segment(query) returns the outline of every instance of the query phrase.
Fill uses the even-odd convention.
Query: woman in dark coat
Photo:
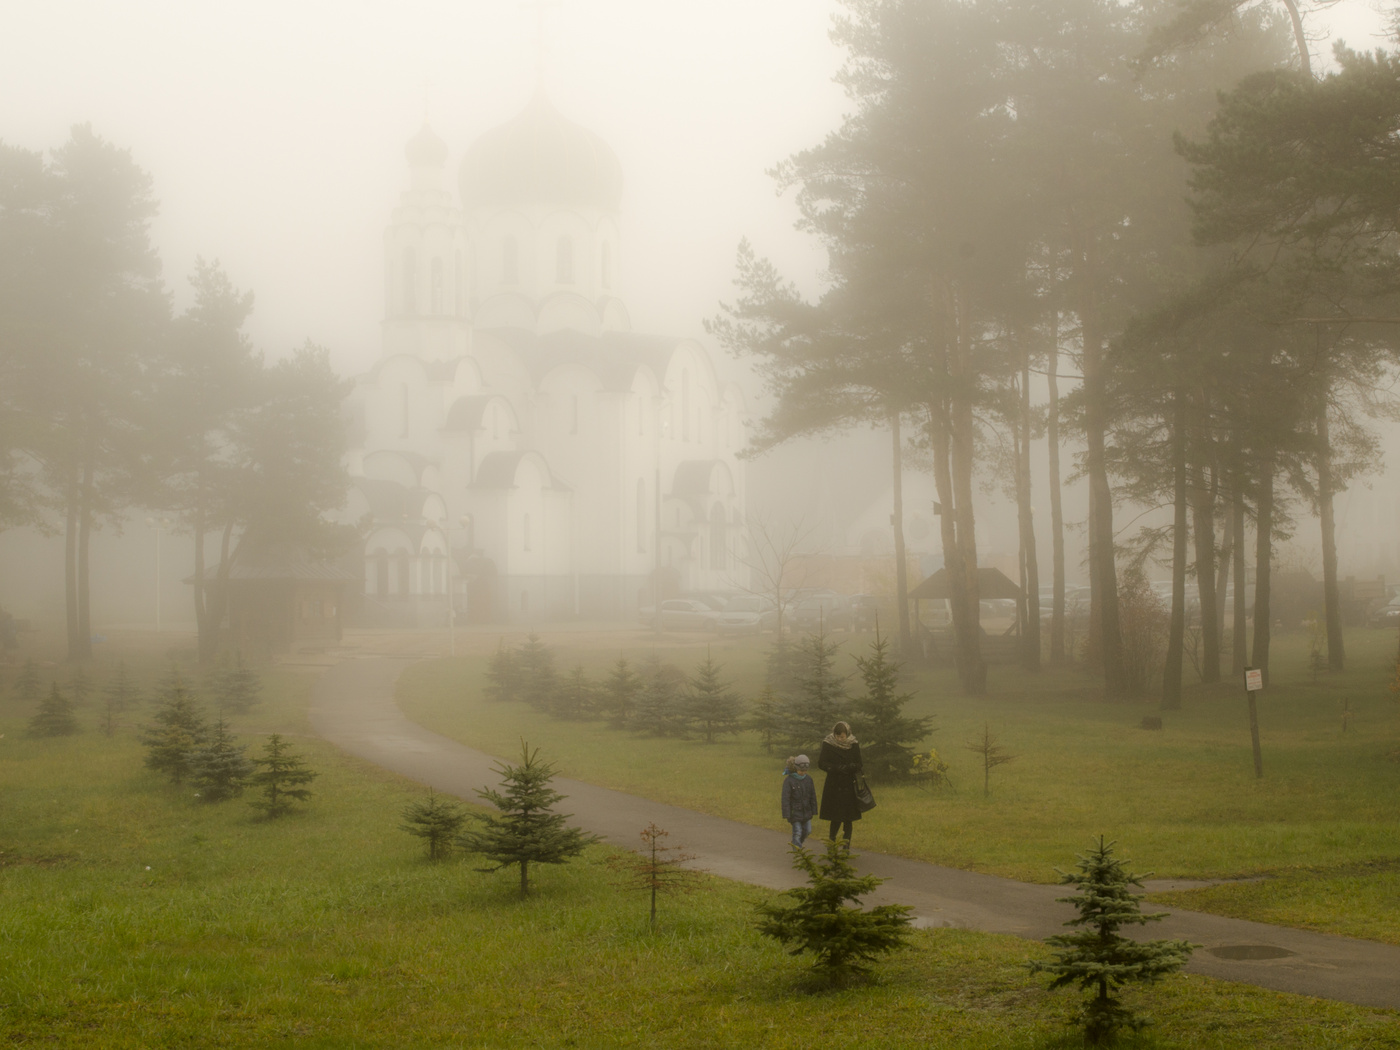
[[[853,821],[861,819],[861,812],[856,799],[855,776],[863,770],[860,747],[846,722],[837,722],[821,745],[817,767],[826,772],[818,819],[830,821],[830,840],[835,841],[838,825],[842,827],[844,840],[849,843],[852,837]]]

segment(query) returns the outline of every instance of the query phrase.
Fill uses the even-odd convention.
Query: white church
[[[448,147],[426,125],[406,146],[409,181],[385,235],[382,355],[373,370],[357,379],[345,408],[350,435],[348,520],[365,529],[363,623],[402,626],[442,626],[452,608],[459,622],[497,623],[574,618],[629,619],[655,598],[695,590],[731,590],[746,581],[740,558],[745,517],[744,403],[738,386],[720,381],[709,353],[697,341],[634,333],[618,289],[622,174],[616,155],[598,136],[567,120],[539,93],[519,115],[475,140],[450,176]]]

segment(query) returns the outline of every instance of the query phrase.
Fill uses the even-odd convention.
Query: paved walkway
[[[1183,938],[1203,945],[1188,967],[1189,971],[1280,990],[1366,1005],[1400,1009],[1400,947],[1179,910],[1147,930],[1150,937]],[[499,760],[409,722],[393,700],[394,683],[409,661],[398,658],[344,659],[325,670],[315,688],[310,719],[317,733],[346,751],[441,791],[476,802],[475,790],[500,781],[492,768]],[[576,824],[618,846],[637,847],[640,830],[653,821],[670,832],[670,841],[697,855],[696,865],[714,874],[777,890],[788,888],[801,881],[789,862],[785,827],[761,828],[660,803],[560,777],[555,781]],[[859,867],[889,880],[867,900],[873,903],[901,903],[913,906],[919,925],[956,927],[1039,939],[1062,930],[1073,909],[1054,900],[1064,888],[1031,884],[858,850]]]

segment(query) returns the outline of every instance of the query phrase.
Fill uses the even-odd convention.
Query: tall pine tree
[[[743,703],[728,683],[720,680],[721,667],[715,664],[707,647],[706,658],[686,681],[682,699],[685,720],[702,734],[706,743],[714,743],[717,735],[738,733],[743,712]]]
[[[261,754],[254,761],[258,768],[249,778],[250,785],[262,790],[260,796],[251,800],[253,806],[263,811],[268,818],[277,818],[292,811],[292,802],[305,802],[313,794],[306,786],[320,774],[307,768],[303,757],[292,752],[280,734],[270,734]]]
[[[856,663],[865,687],[865,696],[855,699],[853,720],[858,728],[865,770],[874,779],[892,780],[907,777],[913,765],[914,748],[932,732],[932,719],[906,717],[902,711],[915,694],[898,692],[901,664],[890,661],[889,642],[880,635],[878,628],[868,656],[856,657]]]

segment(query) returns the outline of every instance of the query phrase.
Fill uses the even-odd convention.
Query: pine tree
[[[682,689],[685,679],[679,670],[653,656],[643,674],[642,685],[629,726],[634,731],[651,736],[686,738],[689,733],[689,724],[683,698]]]
[[[197,700],[185,687],[176,671],[165,685],[159,705],[154,715],[154,724],[145,728],[141,738],[147,749],[146,767],[167,775],[173,783],[179,784],[193,774],[192,757],[208,741],[209,729]]]
[[[610,865],[627,873],[629,885],[650,893],[650,926],[656,926],[658,897],[663,894],[691,892],[695,888],[700,871],[683,866],[697,857],[678,846],[664,845],[662,840],[670,834],[653,822],[641,831],[643,846],[639,852],[610,858]]]
[[[91,698],[93,693],[93,684],[81,664],[75,664],[70,677],[69,690],[73,705],[77,707],[85,706]]]
[[[438,860],[447,856],[450,852],[454,838],[458,835],[469,818],[457,802],[443,798],[430,789],[427,798],[416,800],[403,809],[401,829],[426,841],[430,860]]]
[[[522,740],[520,765],[501,764],[494,768],[501,776],[504,793],[489,788],[476,791],[479,796],[494,805],[502,815],[485,817],[480,827],[466,832],[457,840],[465,851],[481,854],[495,863],[494,867],[480,870],[494,872],[514,864],[520,867],[520,896],[527,897],[529,890],[529,867],[531,863],[562,864],[581,853],[586,846],[598,840],[596,836],[565,826],[569,815],[554,813],[552,807],[566,797],[549,786],[556,773],[554,766],[539,759],[538,749],[533,750]]]
[[[779,636],[769,650],[766,659],[766,681],[776,695],[783,696],[792,696],[798,692],[802,668],[805,662],[805,658],[800,648],[792,643],[787,636]]]
[[[28,731],[30,736],[39,737],[46,737],[70,735],[77,733],[79,728],[73,714],[73,705],[60,691],[55,681],[49,694],[41,703],[38,711],[30,721]]]
[[[190,763],[192,784],[199,789],[198,796],[205,803],[222,802],[241,795],[254,770],[254,763],[245,756],[246,745],[237,745],[224,720],[219,717],[206,744],[192,753]]]
[[[35,661],[31,657],[26,659],[23,668],[12,684],[12,693],[16,700],[26,706],[39,702],[43,696],[42,679]]]
[[[555,692],[551,712],[554,717],[570,720],[584,720],[592,715],[597,705],[597,690],[585,673],[583,666],[579,664],[562,679]]]
[[[553,703],[558,684],[558,677],[554,665],[554,652],[532,631],[517,653],[517,660],[520,671],[521,697],[534,708],[541,711],[548,711]]]
[[[123,660],[119,662],[117,669],[106,684],[103,691],[104,703],[104,726],[106,735],[110,737],[114,735],[116,717],[134,703],[139,697],[136,685],[129,673]]]
[[[743,728],[758,734],[762,748],[766,754],[772,755],[777,740],[782,736],[781,700],[773,690],[772,685],[766,685],[741,722]]]
[[[864,911],[858,901],[886,880],[873,875],[858,876],[851,862],[849,844],[842,840],[828,842],[824,856],[799,847],[791,847],[794,867],[806,874],[809,884],[782,892],[776,901],[765,901],[756,906],[762,918],[755,924],[759,932],[789,946],[790,955],[809,953],[815,956],[814,973],[834,985],[869,972],[868,963],[891,951],[905,947],[912,919],[912,909],[902,905],[882,905]],[[785,899],[794,903],[777,903]]]
[[[263,811],[270,820],[292,811],[291,801],[305,801],[313,794],[305,787],[320,774],[307,769],[303,758],[291,752],[279,734],[273,733],[263,748],[262,755],[253,759],[258,768],[249,778],[250,785],[261,789],[261,796],[250,801],[253,806]]]
[[[1054,974],[1050,989],[1076,984],[1082,989],[1098,993],[1084,1005],[1080,1017],[1088,1044],[1097,1045],[1110,1041],[1121,1027],[1138,1028],[1147,1021],[1136,1017],[1113,993],[1129,982],[1154,982],[1184,967],[1195,946],[1188,942],[1166,940],[1139,942],[1123,936],[1117,931],[1125,925],[1141,925],[1164,918],[1166,913],[1142,914],[1139,904],[1145,895],[1131,893],[1129,886],[1141,887],[1142,877],[1128,871],[1124,862],[1113,857],[1115,843],[1105,843],[1101,835],[1097,847],[1078,858],[1077,873],[1058,872],[1061,884],[1077,886],[1079,892],[1058,900],[1075,906],[1080,915],[1064,925],[1083,928],[1079,932],[1046,937],[1047,943],[1057,948],[1052,962],[1031,962],[1031,971]]]
[[[485,675],[487,681],[483,691],[488,699],[501,702],[513,702],[521,699],[522,683],[522,675],[518,653],[501,638],[491,657]]]
[[[213,688],[214,699],[221,709],[237,713],[245,713],[259,701],[262,687],[260,676],[257,670],[245,664],[239,650],[232,667],[225,666],[217,673]]]
[[[686,681],[682,701],[683,716],[686,722],[695,727],[702,733],[707,744],[714,743],[717,734],[733,734],[739,732],[743,706],[740,697],[730,688],[730,684],[720,681],[721,667],[715,665],[708,647],[706,658]]]
[[[932,718],[910,718],[903,715],[903,708],[914,697],[913,693],[898,693],[900,665],[889,660],[889,642],[880,635],[877,624],[875,640],[870,643],[870,655],[855,658],[858,669],[865,686],[865,695],[853,703],[854,719],[859,725],[863,761],[866,772],[873,779],[893,780],[907,777],[912,769],[915,749],[932,731]]]
[[[643,679],[632,669],[626,657],[619,657],[602,686],[602,706],[610,724],[616,728],[626,727],[634,716],[636,700],[643,687]]]
[[[794,648],[802,659],[796,666],[795,693],[785,699],[779,709],[785,746],[792,752],[815,750],[837,721],[846,717],[849,700],[846,683],[847,676],[835,673],[835,659],[841,645],[831,641],[824,630],[804,637]]]

